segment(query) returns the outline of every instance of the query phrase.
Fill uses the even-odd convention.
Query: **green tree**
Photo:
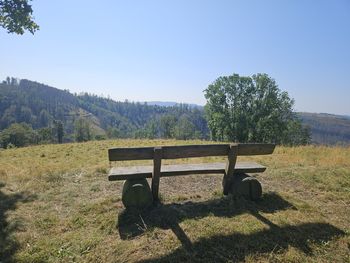
[[[19,119],[18,123],[19,122],[31,123],[29,122],[31,122],[32,114],[32,112],[30,108],[25,106],[22,106],[20,110]]]
[[[296,116],[294,120],[288,122],[288,127],[285,131],[283,135],[283,144],[291,146],[294,145],[304,145],[310,143],[311,139],[311,135],[310,128],[307,126],[303,126],[300,121]]]
[[[147,124],[144,131],[144,136],[149,139],[153,139],[158,137],[158,127],[157,122],[153,119],[147,123]]]
[[[12,105],[6,109],[3,113],[3,115],[1,119],[0,120],[0,124],[2,128],[6,128],[11,124],[16,122],[16,111],[17,107],[14,105]]]
[[[42,143],[49,143],[53,141],[53,132],[52,128],[48,127],[46,127],[37,130],[39,142]]]
[[[32,0],[0,0],[0,26],[7,29],[8,33],[24,34],[25,30],[27,30],[31,33],[34,34],[35,31],[39,29],[39,26],[34,22],[32,14],[33,12],[31,5],[28,3]]]
[[[57,138],[57,141],[60,145],[63,141],[63,137],[64,133],[63,125],[62,121],[57,121],[57,119],[54,123],[55,127],[55,130]]]
[[[75,140],[78,142],[88,141],[92,139],[90,123],[84,119],[82,118],[80,118],[75,121]]]
[[[37,143],[38,139],[36,134],[32,127],[27,124],[23,123],[13,123],[15,124],[11,124],[8,128],[3,130],[0,134],[0,143],[3,148],[7,148],[8,145],[11,144],[17,147],[21,147],[27,145],[35,143]]]
[[[173,115],[168,114],[163,116],[160,119],[160,133],[162,138],[173,138],[174,136],[174,132],[176,121],[176,117]]]
[[[195,136],[195,127],[191,121],[189,120],[187,116],[182,116],[176,124],[174,134],[175,132],[175,138],[180,140],[184,140],[193,139]]]
[[[257,74],[250,77],[243,77],[236,74],[229,76],[220,77],[205,90],[205,96],[207,103],[205,107],[208,124],[211,134],[213,140],[243,142],[271,142],[285,144],[303,144],[309,142],[306,132],[299,132],[298,129],[303,129],[299,120],[295,116],[292,109],[294,102],[289,96],[287,92],[282,92],[278,87],[275,81],[266,74]]]
[[[50,116],[46,109],[42,109],[39,114],[39,123],[40,127],[47,127],[48,125],[50,120]]]
[[[114,138],[120,138],[120,130],[118,128],[114,127],[108,127],[107,132],[106,130],[107,137],[111,139]]]

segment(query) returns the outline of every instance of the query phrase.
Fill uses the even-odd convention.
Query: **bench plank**
[[[163,159],[170,159],[189,158],[197,157],[220,156],[227,156],[229,149],[229,145],[225,144],[211,144],[209,145],[193,145],[171,146],[166,146],[162,147],[163,151]]]
[[[110,161],[118,161],[137,160],[144,160],[153,159],[154,151],[154,147],[139,147],[137,148],[116,148],[108,149],[109,162]]]
[[[202,174],[225,174],[226,163],[201,163],[199,164],[187,164],[169,165],[165,165],[161,166],[161,177],[177,176],[181,175]],[[132,166],[130,167],[113,167],[110,171],[108,178],[110,182],[111,181],[131,179],[148,178],[152,178],[153,166]],[[255,162],[237,162],[235,168],[235,173],[257,173],[264,172],[267,168]]]
[[[194,145],[172,146],[162,146],[162,159],[167,159],[190,158],[197,157],[220,156],[227,156],[229,152],[230,146],[229,144],[210,144],[208,145]],[[108,150],[109,161],[116,161],[139,160],[148,160],[153,159],[154,155],[154,147],[138,147],[134,148],[113,148]],[[275,148],[275,144],[263,144],[250,143],[246,144],[238,144],[238,155],[260,155],[271,154]]]
[[[261,143],[242,143],[238,144],[238,154],[239,156],[256,155],[265,155],[272,154],[275,148],[275,144]]]
[[[167,159],[190,158],[197,157],[220,156],[228,156],[230,149],[230,144],[209,144],[211,145],[194,145],[172,146],[166,146],[162,147],[163,151],[163,159]],[[271,154],[274,150],[275,146],[274,144],[256,143],[249,143],[243,144],[231,144],[232,145],[238,145],[238,150],[237,155],[262,155]]]

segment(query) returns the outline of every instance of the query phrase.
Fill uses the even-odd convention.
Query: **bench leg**
[[[223,189],[223,193],[224,195],[228,195],[229,193],[230,187],[232,183],[232,179],[231,181],[232,176],[227,176],[229,175],[225,174],[224,175],[222,183]]]
[[[241,196],[251,200],[256,200],[262,197],[262,187],[260,183],[257,179],[246,174],[242,173],[243,174],[234,174],[230,179],[232,180],[228,181],[227,179],[225,183],[228,190],[227,194],[231,194],[234,196]],[[224,177],[223,184],[224,184],[225,179]]]
[[[122,194],[122,201],[124,205],[127,209],[139,209],[141,210],[148,207],[153,204],[153,200],[151,190],[147,181],[145,178],[141,178],[143,179],[129,179],[124,182]]]
[[[154,202],[158,202],[159,200],[159,187],[160,177],[153,176],[155,177],[152,178],[152,182],[151,186],[153,198]]]
[[[238,150],[238,145],[236,144],[231,144],[229,149],[228,158],[226,164],[225,172],[223,180],[223,194],[226,195],[228,194],[232,179],[233,179],[234,174],[234,170],[237,158]]]
[[[162,151],[161,147],[157,147],[155,148],[154,149],[153,169],[152,178],[152,184],[151,184],[153,199],[154,202],[158,202],[159,200],[159,187],[161,171],[161,165]]]

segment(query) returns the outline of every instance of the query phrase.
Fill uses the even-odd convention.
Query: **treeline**
[[[66,90],[61,90],[27,80],[18,80],[14,78],[8,78],[0,84],[0,143],[3,147],[20,146],[38,143],[55,143],[75,141],[85,141],[95,139],[118,138],[166,138],[189,139],[209,139],[209,132],[202,109],[183,104],[171,107],[164,107],[131,102],[117,102],[110,99],[88,94],[72,94]],[[21,136],[26,132],[27,136]]]
[[[322,113],[318,114],[314,113],[298,113],[299,118],[300,117],[304,124],[308,125],[310,128],[312,136],[312,143],[316,144],[339,145],[350,145],[350,117],[346,116],[342,116]]]
[[[34,131],[30,124],[24,123],[13,123],[7,128],[0,132],[0,145],[4,148],[9,148],[20,147],[28,145],[48,143],[63,143],[63,126],[61,122],[55,122],[55,126],[51,127],[41,128]]]
[[[0,129],[4,129],[15,123],[27,123],[34,129],[49,127],[52,127],[55,121],[60,121],[65,124],[65,130],[69,133],[73,132],[73,127],[69,122],[67,118],[70,114],[77,107],[78,103],[76,98],[66,90],[64,91],[31,81],[25,80],[17,80],[13,78],[8,78],[0,84]]]
[[[206,120],[203,113],[203,109],[196,107],[192,107],[186,104],[181,104],[170,107],[165,107],[136,102],[117,102],[113,100],[85,93],[77,96],[81,108],[91,113],[99,119],[101,126],[109,137],[114,138],[156,138],[209,139],[209,132]],[[187,126],[184,130],[184,126]]]

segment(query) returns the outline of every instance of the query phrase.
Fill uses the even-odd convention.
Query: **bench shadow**
[[[190,201],[182,203],[160,204],[148,210],[142,212],[125,209],[118,214],[118,223],[117,227],[121,238],[125,240],[133,238],[144,233],[146,228],[155,227],[166,229],[171,229],[174,225],[186,219],[207,217],[210,214],[219,217],[233,217],[243,213],[250,212],[254,213],[259,211],[267,213],[272,213],[276,211],[287,209],[296,209],[293,205],[275,193],[267,193],[259,200],[254,202],[243,199],[235,199],[227,197],[201,202],[194,202]]]
[[[192,202],[165,204],[160,204],[152,209],[140,213],[135,211],[123,210],[118,216],[118,222],[117,226],[121,239],[125,240],[134,238],[145,233],[147,229],[155,227],[165,229],[171,229],[181,243],[182,246],[171,253],[159,258],[143,261],[141,262],[217,262],[238,261],[243,260],[247,255],[251,255],[257,253],[270,253],[271,251],[287,249],[289,245],[295,247],[306,253],[313,253],[308,245],[311,242],[325,242],[338,235],[344,235],[343,231],[329,224],[323,223],[310,223],[293,226],[289,225],[281,227],[277,226],[259,213],[272,213],[283,210],[292,209],[297,210],[292,204],[275,193],[265,193],[259,201],[254,202],[243,199],[223,198],[200,202]],[[208,238],[203,238],[193,244],[186,234],[180,226],[179,223],[186,219],[198,218],[199,219],[211,215],[219,217],[233,217],[244,213],[250,213],[263,223],[267,225],[268,229],[251,234],[245,234],[237,233],[230,235],[224,235],[212,236]]]
[[[14,235],[15,231],[20,230],[22,225],[21,221],[17,219],[10,221],[7,213],[16,209],[19,202],[26,203],[35,200],[36,196],[28,193],[29,192],[22,192],[18,193],[10,194],[5,193],[1,188],[5,187],[4,183],[0,182],[0,262],[4,263],[7,262],[13,262],[13,257],[16,251],[20,247]]]
[[[191,245],[191,251],[182,246],[169,254],[156,258],[138,261],[143,263],[154,262],[241,262],[245,260],[246,256],[261,254],[282,253],[291,246],[300,250],[309,255],[314,254],[309,245],[310,243],[317,244],[323,244],[337,236],[346,234],[339,229],[327,223],[306,223],[293,226],[289,225],[281,227],[272,228],[265,230],[259,231],[253,234],[247,234],[237,233],[229,235],[222,235],[212,236],[208,238],[203,238]]]

